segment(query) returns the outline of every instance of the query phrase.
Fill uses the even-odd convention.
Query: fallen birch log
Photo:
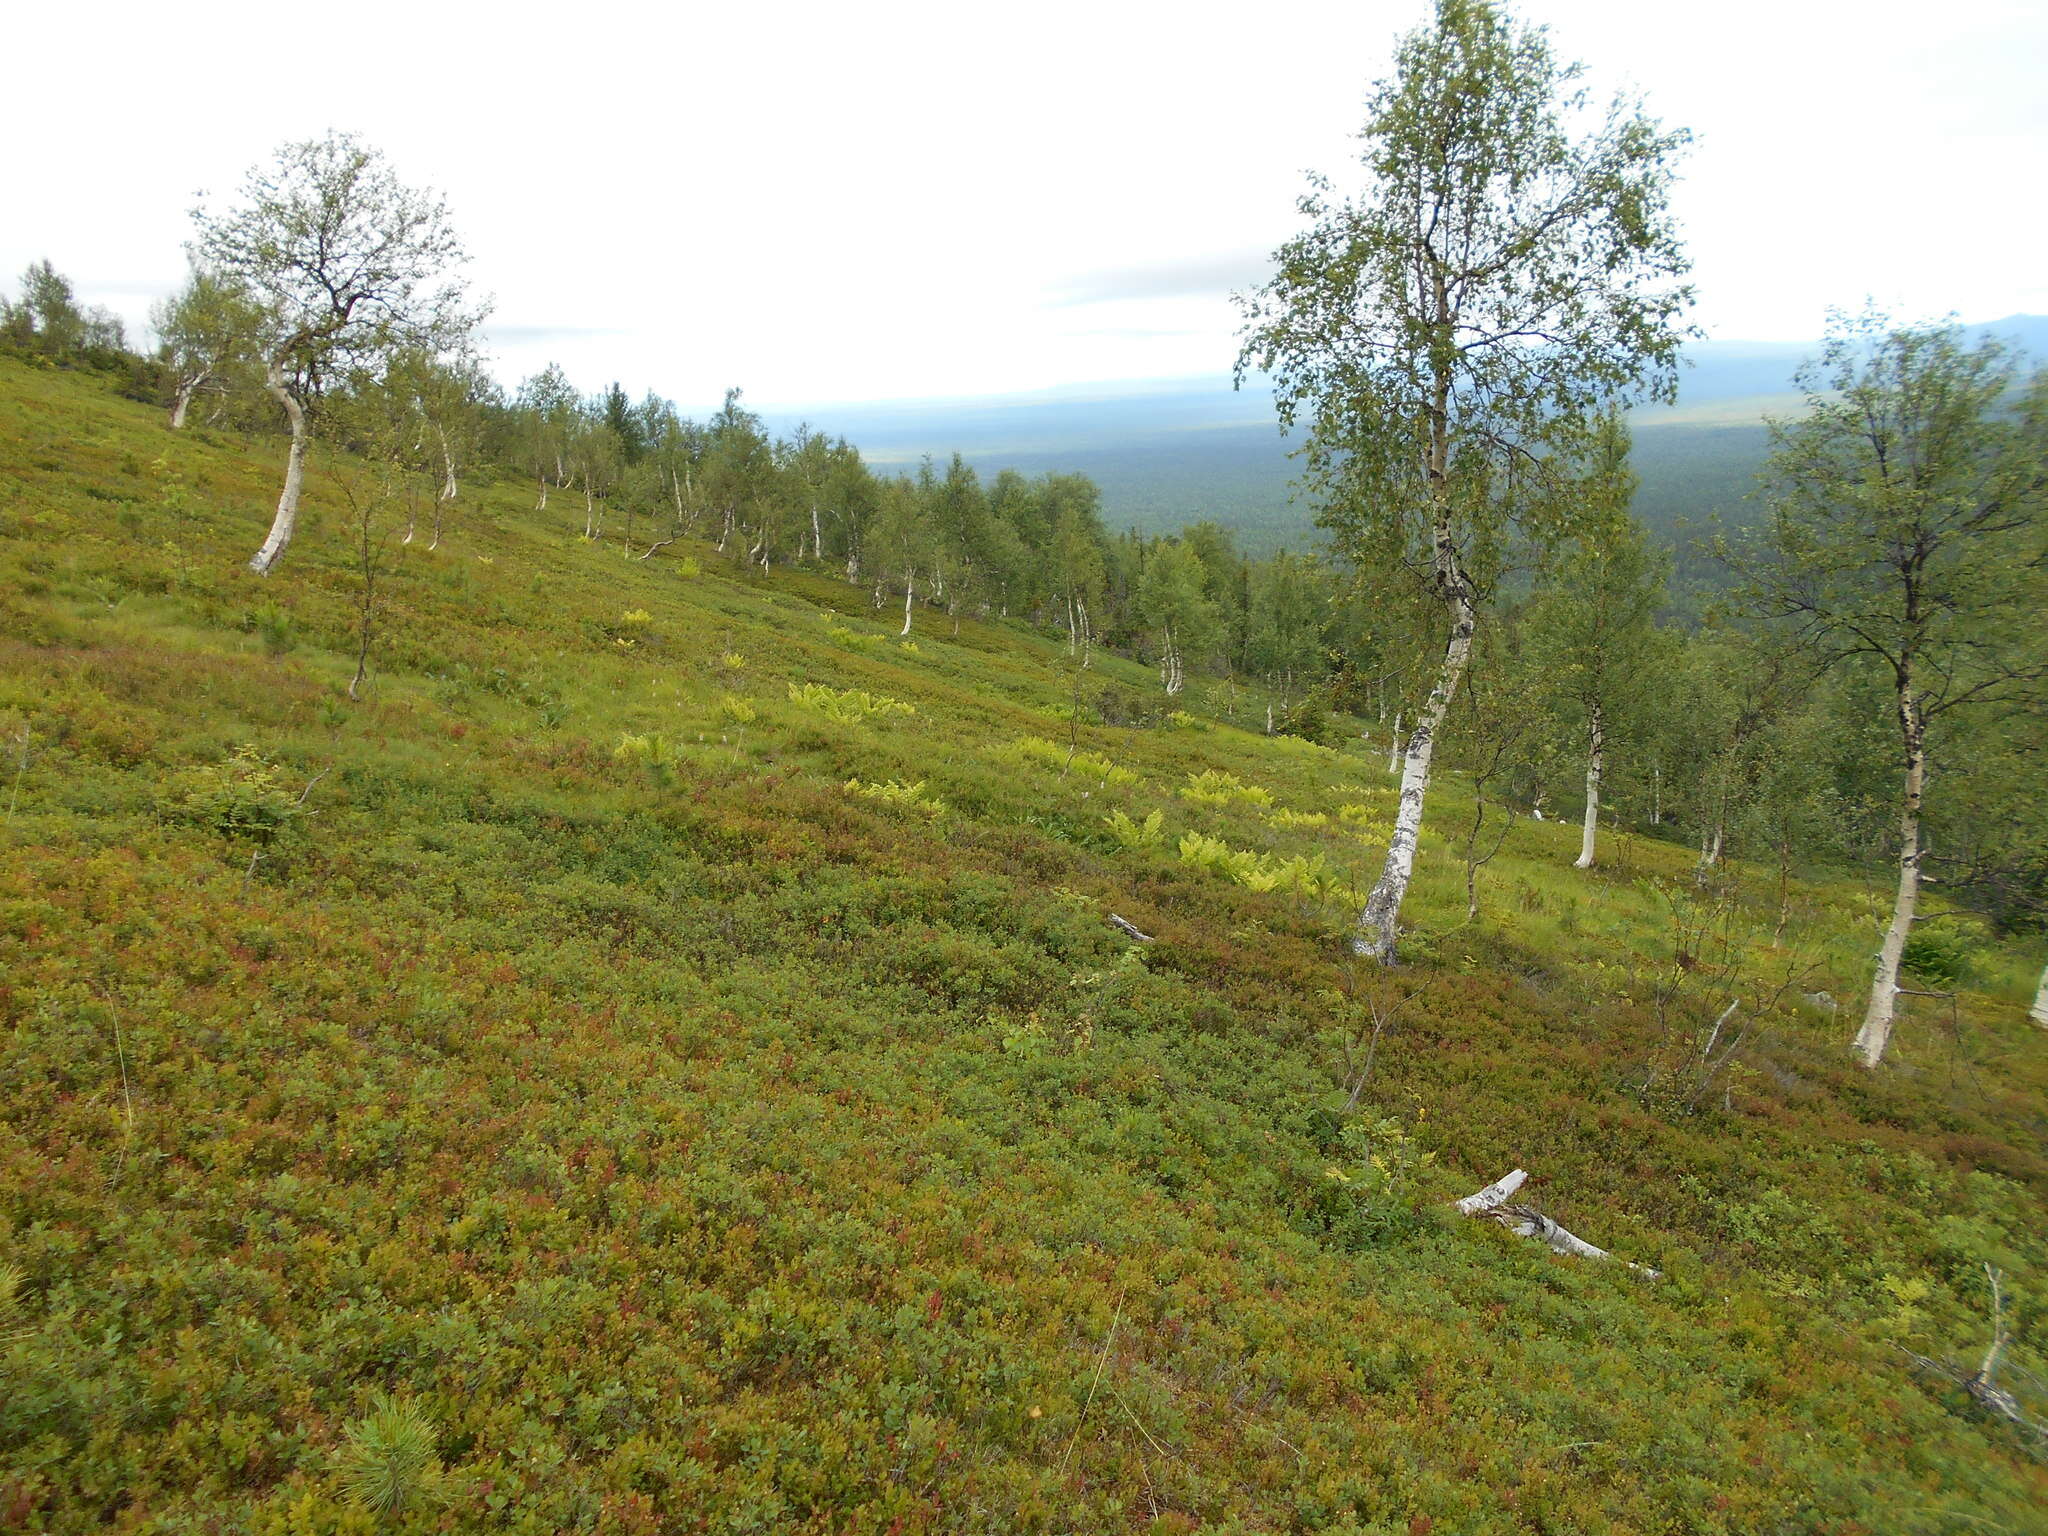
[[[1154,942],[1154,937],[1143,932],[1130,922],[1119,915],[1112,913],[1107,918],[1108,923],[1138,942],[1149,943]]]
[[[1455,1202],[1455,1208],[1463,1215],[1490,1218],[1517,1234],[1542,1241],[1555,1252],[1591,1259],[1612,1260],[1614,1255],[1577,1237],[1552,1219],[1528,1205],[1509,1203],[1528,1178],[1526,1171],[1517,1168],[1508,1175],[1477,1192]],[[1661,1270],[1623,1260],[1627,1267],[1651,1278],[1661,1278]]]

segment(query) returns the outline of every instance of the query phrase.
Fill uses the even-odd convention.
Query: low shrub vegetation
[[[1577,828],[1518,819],[1484,872],[1474,920],[1452,831],[1473,803],[1447,776],[1423,835],[1401,967],[1376,971],[1350,957],[1362,833],[1382,822],[1384,757],[1236,728],[1201,675],[1176,700],[1208,730],[1087,726],[1080,752],[1038,734],[1075,677],[1059,638],[971,619],[916,666],[833,643],[817,618],[847,587],[806,569],[743,570],[707,543],[626,561],[521,478],[467,488],[435,552],[387,574],[371,684],[351,702],[357,585],[342,505],[315,475],[291,556],[267,579],[242,564],[276,501],[274,444],[180,433],[88,377],[0,364],[0,1528],[42,1532],[809,1532],[1900,1533],[2039,1530],[2048,1472],[2022,1438],[1902,1352],[1976,1364],[1990,1339],[1987,1264],[2001,1276],[2014,1387],[2040,1374],[2048,1260],[2040,1034],[2025,1020],[2039,956],[1990,933],[1914,960],[1920,983],[1881,1074],[1852,1062],[1842,1021],[1810,997],[1855,998],[1883,907],[1828,871],[1699,865],[1697,847],[1634,836],[1596,873],[1572,870]],[[1520,1198],[1661,1277],[1562,1256],[1448,1206],[1519,1165],[1536,1176]],[[1088,688],[1157,697],[1156,671],[1098,649]],[[1187,788],[1163,809],[1130,803],[1144,783]],[[629,651],[612,631],[632,612],[653,615]],[[289,649],[247,627],[264,602]]]

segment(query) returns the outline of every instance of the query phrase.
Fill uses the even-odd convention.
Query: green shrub
[[[1014,760],[1029,761],[1097,780],[1105,785],[1128,785],[1138,782],[1138,774],[1113,763],[1104,755],[1079,750],[1039,737],[1026,737],[1001,750],[1001,754]]]
[[[1163,813],[1155,808],[1141,821],[1136,820],[1121,809],[1115,809],[1103,818],[1118,841],[1125,849],[1160,845],[1164,839]]]
[[[925,780],[908,783],[894,779],[880,783],[867,783],[854,778],[846,781],[842,787],[847,793],[899,809],[910,811],[934,819],[946,814],[949,808],[943,800],[927,794]]]
[[[1328,826],[1329,816],[1321,812],[1299,812],[1283,808],[1272,811],[1267,818],[1270,825],[1285,829],[1313,829]]]
[[[1180,795],[1191,802],[1220,809],[1241,803],[1268,808],[1274,802],[1271,792],[1260,786],[1247,784],[1236,775],[1225,771],[1211,769],[1189,774],[1189,782],[1181,788]]]
[[[894,715],[916,715],[914,706],[888,696],[871,694],[863,690],[835,690],[820,684],[792,684],[787,686],[790,702],[822,714],[842,725],[857,725],[874,718],[884,718]]]
[[[1915,926],[1906,941],[1901,956],[1902,968],[1921,979],[1942,986],[1951,986],[1964,977],[1973,959],[1984,947],[1984,936],[1974,925],[1952,917],[1941,917]]]
[[[302,815],[303,807],[284,782],[279,767],[265,759],[254,745],[243,745],[222,763],[191,768],[173,777],[161,802],[172,819],[204,827],[225,837],[267,846],[276,842]]]

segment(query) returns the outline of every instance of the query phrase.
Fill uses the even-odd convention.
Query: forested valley
[[[715,1531],[1947,1532],[2038,1529],[2048,1495],[2047,1037],[2048,371],[1963,325],[1845,310],[1770,432],[1754,522],[1684,552],[1715,578],[1674,599],[1674,557],[1638,520],[1628,406],[1669,396],[1691,290],[1663,201],[1682,139],[1627,102],[1572,139],[1547,38],[1482,0],[1442,0],[1372,98],[1364,195],[1317,184],[1244,315],[1242,373],[1269,380],[1322,536],[1272,553],[1207,519],[1162,536],[1111,526],[1085,474],[976,470],[960,453],[883,469],[826,422],[773,432],[736,387],[708,414],[551,368],[500,384],[449,210],[350,134],[292,144],[194,216],[189,276],[139,347],[44,260],[0,305],[0,1530]]]

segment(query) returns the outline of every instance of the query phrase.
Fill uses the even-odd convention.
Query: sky
[[[0,284],[42,256],[141,334],[150,303],[177,286],[198,194],[230,199],[245,170],[285,142],[348,128],[384,150],[402,179],[442,190],[470,253],[473,286],[493,297],[492,366],[508,383],[556,359],[582,388],[657,389],[694,413],[737,384],[759,406],[972,395],[1227,372],[1237,352],[1231,291],[1260,281],[1268,253],[1302,224],[1294,205],[1310,169],[1354,187],[1363,100],[1426,0],[1297,0],[1284,7],[1117,3],[550,6],[357,3],[315,8],[225,3],[33,7],[7,24],[15,68],[0,109]],[[1697,323],[1718,340],[1801,340],[1821,334],[1828,309],[1875,299],[1903,316],[2047,313],[2048,7],[2037,0],[1727,0],[1710,10],[1621,0],[1519,0],[1600,91],[1639,90],[1653,114],[1696,135],[1675,199],[1695,264]]]

